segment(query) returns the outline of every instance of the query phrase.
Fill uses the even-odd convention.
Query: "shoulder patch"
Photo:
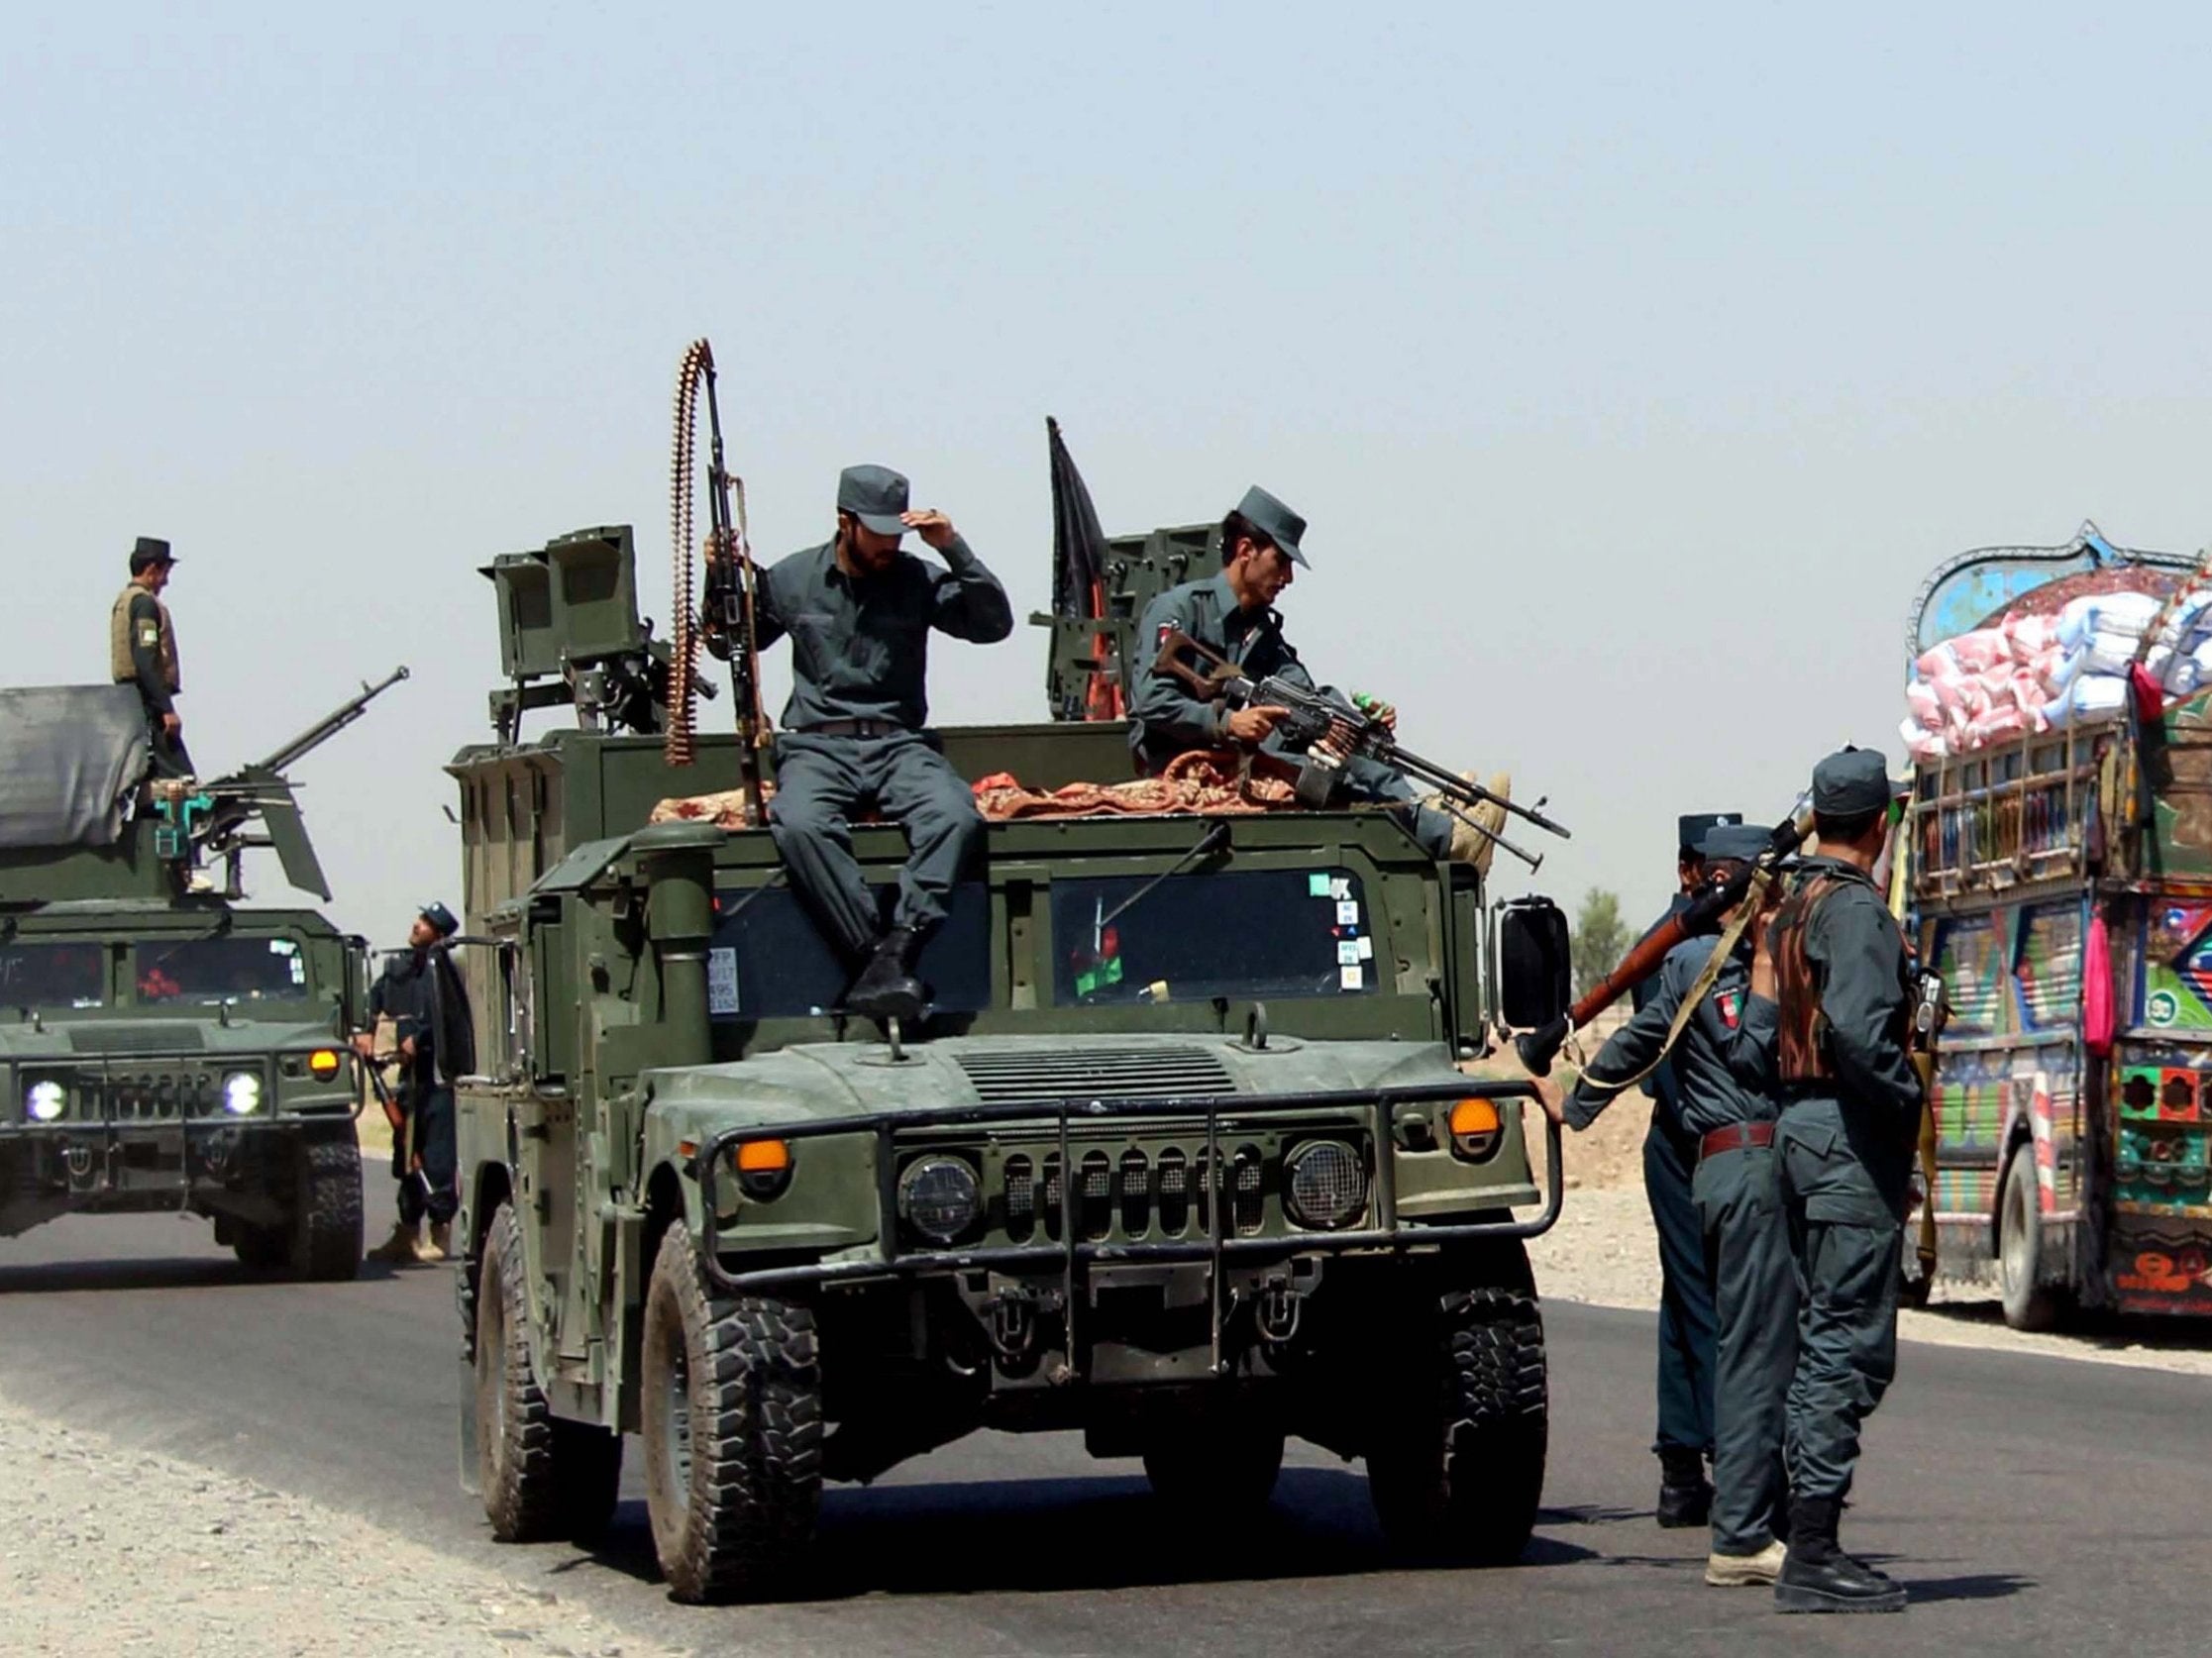
[[[1732,1030],[1738,1027],[1742,1002],[1740,991],[1734,989],[1723,989],[1715,992],[1713,1001],[1725,1025]]]
[[[158,622],[152,620],[142,620],[138,625],[138,643],[143,646],[152,647],[159,643],[159,631]]]

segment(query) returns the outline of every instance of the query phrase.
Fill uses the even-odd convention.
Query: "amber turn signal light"
[[[742,1192],[749,1197],[759,1201],[771,1200],[783,1193],[790,1182],[793,1161],[790,1144],[780,1140],[755,1140],[741,1143],[734,1150],[733,1159]]]
[[[1453,1151],[1466,1160],[1479,1161],[1493,1154],[1502,1141],[1502,1121],[1495,1102],[1487,1098],[1465,1098],[1453,1103],[1447,1123]]]
[[[308,1069],[312,1078],[319,1082],[328,1082],[337,1075],[341,1064],[341,1055],[335,1050],[323,1049],[312,1052],[308,1059]]]

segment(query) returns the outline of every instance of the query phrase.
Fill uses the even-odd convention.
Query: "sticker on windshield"
[[[1333,896],[1331,878],[1324,872],[1317,872],[1308,875],[1308,892],[1311,897],[1328,898]]]
[[[1356,941],[1357,957],[1363,962],[1373,959],[1374,946],[1372,937],[1363,936]]]
[[[1351,878],[1338,876],[1332,879],[1330,885],[1330,896],[1339,903],[1351,898]]]
[[[735,947],[711,948],[708,952],[708,995],[710,1016],[730,1016],[740,1012],[740,1001]]]
[[[1337,961],[1340,966],[1354,966],[1362,961],[1360,946],[1363,941],[1350,939],[1338,939],[1337,944]]]
[[[1340,926],[1358,926],[1360,918],[1360,904],[1355,900],[1344,899],[1336,903],[1336,923]]]
[[[1364,969],[1357,965],[1348,965],[1340,968],[1340,982],[1342,989],[1356,991],[1364,988]]]

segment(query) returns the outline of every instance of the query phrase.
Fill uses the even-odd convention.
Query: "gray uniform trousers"
[[[910,844],[893,923],[926,932],[944,920],[952,887],[982,857],[987,829],[969,786],[919,732],[868,738],[786,732],[777,739],[777,790],[770,809],[770,828],[795,888],[848,959],[865,957],[881,932],[878,904],[852,853],[850,823],[853,813],[872,807],[902,827]]]
[[[1775,1155],[1772,1147],[1743,1147],[1701,1158],[1692,1183],[1718,1317],[1714,1422],[1712,1547],[1718,1553],[1748,1556],[1766,1548],[1787,1503],[1783,1455],[1786,1403],[1797,1348],[1795,1270],[1781,1204]]]
[[[1874,1410],[1894,1378],[1901,1248],[1911,1150],[1901,1131],[1884,1135],[1871,1130],[1867,1113],[1832,1094],[1792,1097],[1780,1118],[1775,1146],[1781,1195],[1799,1287],[1798,1358],[1788,1394],[1786,1450],[1792,1492],[1796,1498],[1841,1499],[1849,1493],[1858,1457],[1861,1422]]]
[[[1400,806],[1393,814],[1401,817],[1429,858],[1440,862],[1449,858],[1454,820],[1442,810],[1417,804],[1421,794],[1404,774],[1373,759],[1355,755],[1344,764],[1345,794],[1352,799]],[[1299,764],[1301,757],[1293,753],[1281,753],[1280,757],[1292,765]]]

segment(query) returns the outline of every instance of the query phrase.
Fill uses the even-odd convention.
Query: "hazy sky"
[[[892,463],[962,527],[1027,615],[1049,594],[1044,415],[1059,415],[1109,531],[1212,518],[1257,480],[1310,516],[1312,569],[1284,600],[1292,637],[1326,678],[1397,699],[1409,743],[1454,765],[1507,768],[1574,828],[1539,877],[1563,901],[1603,882],[1643,913],[1663,896],[1678,810],[1727,807],[1779,816],[1814,759],[1847,739],[1899,751],[1901,624],[1926,570],[1968,545],[2064,541],[2087,515],[2121,541],[2190,551],[2212,528],[2199,480],[2209,411],[2207,14],[2196,8],[1407,7],[830,6],[369,8],[81,7],[18,15],[0,70],[0,444],[9,683],[96,679],[131,538],[171,538],[189,741],[209,771],[264,751],[395,662],[416,675],[299,772],[342,922],[393,941],[423,898],[459,894],[446,757],[481,736],[498,662],[486,560],[582,525],[636,523],[647,612],[667,617],[667,408],[681,348],[704,332],[722,360],[725,420],[764,557],[821,539],[846,462]],[[939,720],[1033,718],[1041,709],[1042,634],[984,650],[940,640],[931,680]]]

